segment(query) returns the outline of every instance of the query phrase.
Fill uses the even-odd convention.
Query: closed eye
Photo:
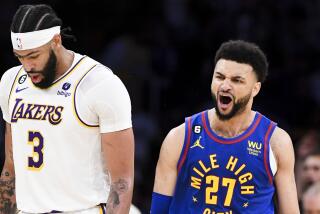
[[[24,55],[21,55],[15,52],[13,52],[15,56],[19,59],[28,58],[35,59],[40,55],[38,50],[34,51],[33,51]]]
[[[214,76],[216,77],[214,78],[221,80],[223,80],[225,77],[219,74],[218,74]]]
[[[38,58],[39,55],[35,55],[27,57],[30,59],[34,59]]]

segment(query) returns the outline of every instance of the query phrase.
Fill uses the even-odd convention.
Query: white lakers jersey
[[[18,209],[29,213],[45,213],[53,210],[64,211],[71,211],[85,209],[107,201],[109,191],[108,176],[103,171],[101,148],[101,133],[111,132],[131,128],[131,108],[130,99],[126,89],[118,77],[113,74],[109,69],[89,57],[75,54],[74,61],[70,69],[47,89],[40,89],[34,86],[21,65],[9,70],[4,74],[0,83],[0,102],[4,118],[7,122],[11,124],[12,134],[13,157],[14,161],[16,178],[16,197]]]

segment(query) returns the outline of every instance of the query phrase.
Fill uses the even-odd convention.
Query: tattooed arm
[[[3,169],[1,174],[0,181],[0,214],[14,214],[16,211],[15,189],[15,177],[13,161],[12,144],[11,131],[11,127],[7,122],[5,130],[5,161]]]
[[[134,140],[132,128],[131,128],[120,131],[102,134],[102,150],[106,167],[110,174],[111,178],[111,187],[109,197],[107,203],[107,214],[128,214],[131,203],[133,190],[134,172]]]

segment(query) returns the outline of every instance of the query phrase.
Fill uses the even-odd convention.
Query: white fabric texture
[[[269,146],[269,160],[270,166],[273,176],[276,174],[277,170],[277,164],[276,160],[274,156],[274,154],[270,145]]]
[[[22,33],[17,33],[11,32],[11,40],[13,48],[13,49],[18,50],[27,50],[37,48],[49,42],[56,34],[60,34],[60,26],[56,26],[54,27],[37,31],[28,32]]]
[[[77,103],[76,108],[80,107],[83,111],[79,113],[79,117],[91,124],[99,124],[101,133],[105,133],[123,130],[132,127],[131,114],[131,103],[129,95],[124,85],[118,77],[112,73],[109,69],[101,65],[99,65],[85,77],[77,89],[76,103]],[[81,95],[82,98],[78,98],[78,94]],[[87,105],[87,109],[82,107]]]

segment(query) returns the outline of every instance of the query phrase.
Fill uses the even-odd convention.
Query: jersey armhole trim
[[[271,173],[270,163],[269,156],[269,142],[271,135],[273,132],[276,126],[277,125],[273,122],[271,122],[268,128],[264,138],[264,165],[267,173],[268,179],[270,184],[273,184],[273,177]]]
[[[80,124],[86,127],[94,128],[99,127],[99,124],[91,124],[87,123],[82,119],[81,118],[77,110],[76,103],[76,95],[77,89],[80,84],[86,75],[91,71],[92,71],[93,68],[97,66],[97,64],[93,65],[93,66],[89,68],[89,70],[85,72],[85,74],[81,77],[76,86],[74,91],[73,102],[73,111],[75,116]]]
[[[14,86],[16,85],[16,81],[20,73],[23,69],[23,66],[21,66],[21,67],[17,73],[12,84],[8,98],[8,106],[10,101],[10,100],[13,90]]]
[[[184,123],[188,126],[185,129],[185,137],[182,151],[181,153],[182,155],[179,160],[177,169],[177,173],[179,173],[182,166],[185,161],[190,145],[191,135],[191,117],[190,117],[186,119],[186,123]]]

